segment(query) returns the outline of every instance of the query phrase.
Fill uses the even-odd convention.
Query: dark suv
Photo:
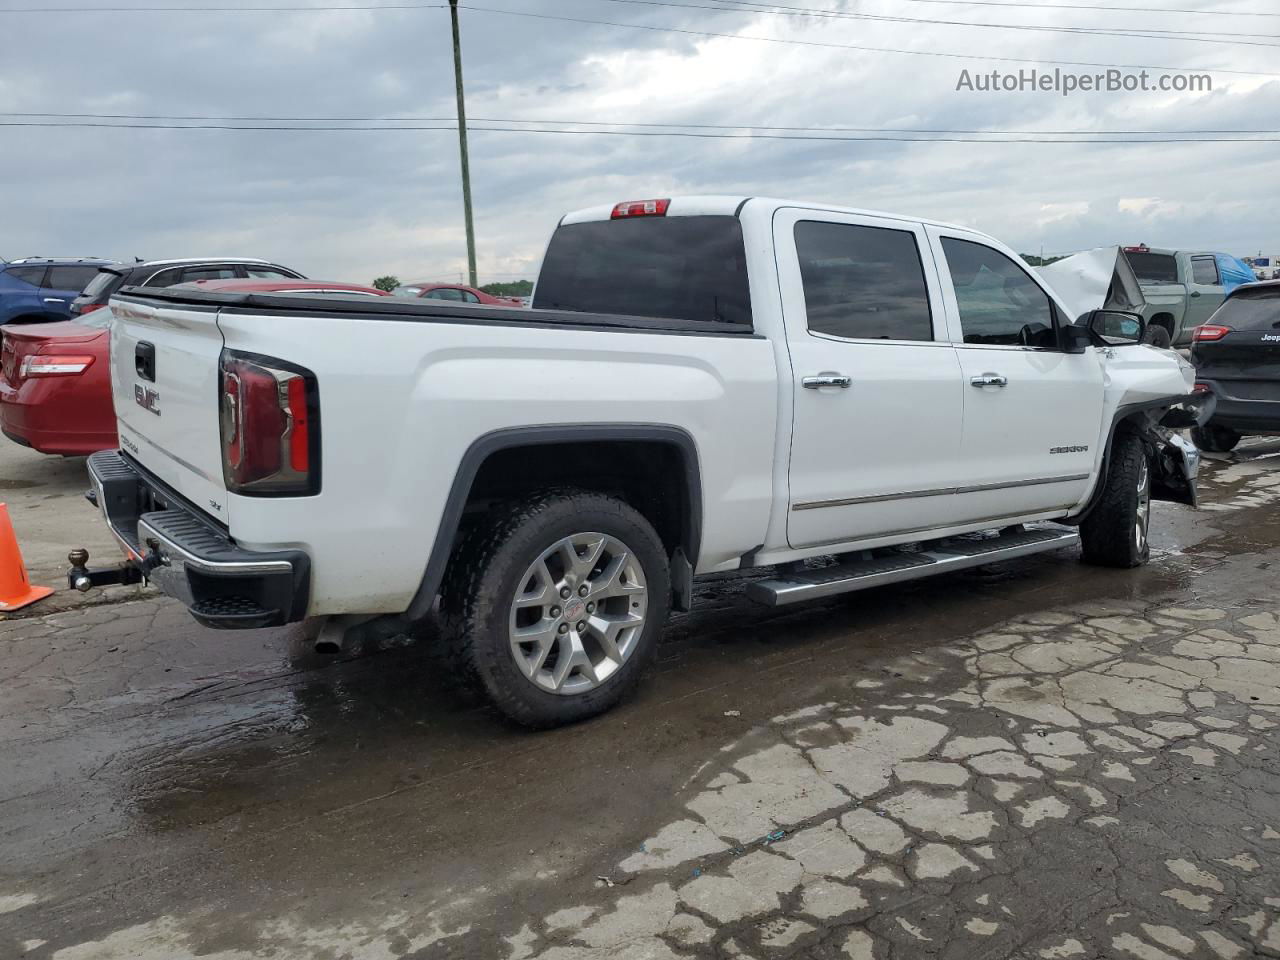
[[[1193,430],[1193,438],[1203,451],[1224,452],[1231,450],[1244,435],[1280,433],[1280,280],[1240,285],[1232,290],[1206,323],[1194,329],[1190,357],[1196,369],[1197,390],[1214,393],[1218,402],[1208,424]]]
[[[0,261],[0,323],[36,323],[66,320],[70,314],[70,305],[102,267],[112,264],[110,260],[65,258],[26,258],[8,262]]]
[[[104,306],[115,291],[125,286],[165,287],[201,280],[246,279],[278,280],[306,279],[303,275],[291,269],[262,260],[245,258],[191,258],[175,260],[160,260],[104,266],[75,299],[71,306],[71,315],[85,314]]]

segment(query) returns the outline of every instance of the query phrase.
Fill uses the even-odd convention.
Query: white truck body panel
[[[300,549],[311,558],[310,615],[403,613],[420,586],[458,468],[471,445],[495,431],[551,425],[640,424],[679,428],[693,438],[701,476],[701,536],[695,572],[706,573],[803,558],[1068,515],[1084,506],[1098,482],[1112,421],[1121,405],[1187,393],[1194,381],[1175,355],[1149,347],[1089,348],[1084,353],[965,343],[942,240],[951,237],[985,245],[1015,260],[1016,252],[984,235],[944,224],[865,211],[742,197],[673,198],[667,216],[737,215],[742,225],[754,335],[683,334],[538,324],[535,310],[526,322],[488,325],[234,308],[217,312],[113,302],[113,393],[126,452],[226,528],[237,545],[252,550]],[[932,341],[848,340],[810,333],[791,226],[800,219],[887,227],[912,234],[920,251],[934,328]],[[224,348],[288,360],[314,372],[319,385],[322,483],[316,495],[268,498],[230,494],[222,482],[218,417],[218,354]],[[144,340],[156,345],[160,417],[135,403],[134,346]],[[850,387],[805,388],[802,379],[827,372],[850,377]],[[609,220],[611,206],[566,215],[563,225]],[[991,373],[1008,378],[1006,387],[974,387],[969,380]],[[1067,316],[1056,294],[1028,269],[1027,274]]]
[[[763,339],[561,330],[322,318],[294,315],[265,316],[224,313],[220,321],[229,348],[287,357],[319,374],[324,455],[322,491],[313,497],[267,499],[232,495],[230,532],[242,545],[253,548],[299,547],[315,558],[312,601],[319,612],[403,611],[418,588],[457,467],[467,449],[481,436],[506,428],[579,423],[649,423],[679,425],[694,438],[702,471],[704,524],[700,567],[710,570],[736,566],[739,555],[763,539],[770,508],[777,377],[769,344]],[[547,392],[548,381],[566,384],[564,391]]]

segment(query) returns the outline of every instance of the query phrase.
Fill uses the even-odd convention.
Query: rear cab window
[[[1174,255],[1145,252],[1127,252],[1126,256],[1140,282],[1159,283],[1178,283],[1177,261]]]
[[[717,322],[750,326],[752,322],[743,233],[737,217],[727,215],[647,216],[560,225],[551,239],[540,272],[532,306],[543,309]]]

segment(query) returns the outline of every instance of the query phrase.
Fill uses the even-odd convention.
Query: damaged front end
[[[1136,412],[1124,420],[1139,432],[1147,447],[1152,470],[1152,499],[1198,505],[1196,478],[1201,458],[1200,452],[1194,443],[1179,431],[1205,424],[1211,418],[1217,397],[1207,393],[1196,393],[1178,399],[1175,403],[1150,407]]]

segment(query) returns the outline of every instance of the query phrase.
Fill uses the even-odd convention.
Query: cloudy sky
[[[248,123],[244,121],[111,120],[99,116],[421,118],[411,123],[325,122],[329,126],[444,126],[455,110],[448,10],[412,0],[0,0],[0,256],[97,254],[119,258],[227,254],[267,257],[318,277],[366,282],[386,272],[408,279],[457,278],[465,263],[456,136],[451,130],[271,131],[18,126],[13,123],[70,121],[19,114],[87,114],[78,123]],[[857,128],[897,137],[900,130],[1011,131],[1053,139],[1049,131],[1227,131],[1280,130],[1275,111],[1280,99],[1280,11],[1256,0],[1133,0],[1125,5],[1217,13],[1116,12],[1100,0],[963,3],[955,0],[788,0],[777,6],[730,0],[463,0],[462,27],[469,114],[502,124],[566,130],[565,122],[812,128]],[[1063,252],[1114,242],[1279,253],[1280,214],[1275,141],[1140,144],[844,141],[487,132],[474,129],[471,150],[481,281],[534,275],[545,238],[562,212],[587,205],[685,193],[770,195],[906,213],[976,226],[1027,252]],[[961,71],[1052,69],[1064,61],[1179,68],[1211,74],[1211,93],[989,93],[955,90]],[[797,15],[797,10],[840,11],[861,17]],[[251,5],[301,9],[226,12]],[[397,4],[401,9],[316,9]]]

